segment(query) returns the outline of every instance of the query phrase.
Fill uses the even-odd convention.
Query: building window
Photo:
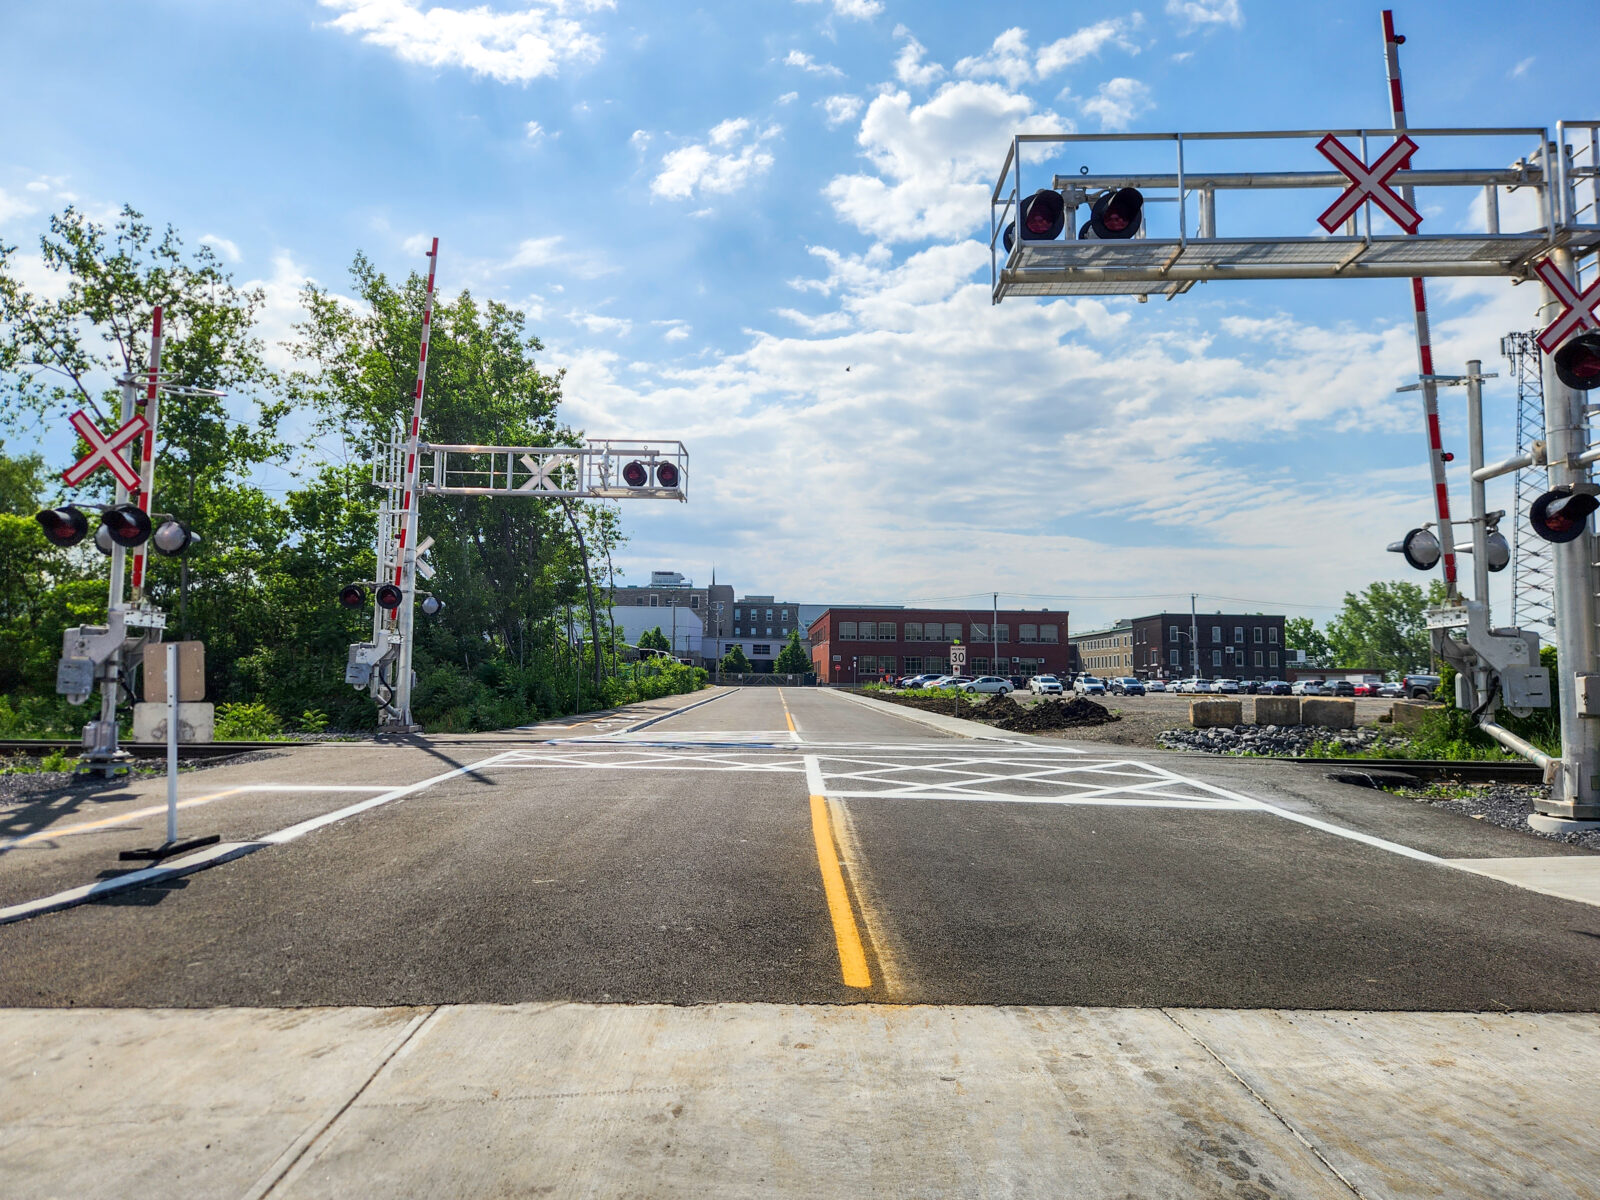
[[[1222,654],[1221,650],[1212,650],[1212,664],[1213,668],[1222,666]]]
[[[990,641],[989,624],[974,622],[971,627],[972,642],[976,643]]]
[[[999,624],[995,626],[996,633],[993,640],[1002,643],[1010,643],[1010,628],[1008,624]],[[947,628],[953,628],[956,632],[950,636],[954,637],[959,636],[960,624],[953,626],[947,626]]]
[[[1039,642],[1046,644],[1059,644],[1059,627],[1055,625],[1041,625],[1039,628]]]
[[[770,657],[772,653],[771,644],[752,644],[752,654],[757,656]]]
[[[1272,644],[1277,644],[1279,639],[1277,627],[1269,627],[1268,634],[1268,641]]]
[[[1278,667],[1278,652],[1276,651],[1269,652],[1270,666],[1274,668]]]
[[[905,673],[908,675],[916,675],[924,673],[923,659],[919,656],[907,656],[904,661],[905,663]]]
[[[770,621],[773,616],[773,610],[769,607],[765,612],[766,619]]]
[[[788,620],[788,609],[780,609],[780,619],[786,621]]]
[[[908,641],[919,641],[923,640],[923,624],[920,622],[907,622],[905,626],[905,639]],[[921,673],[919,672],[908,672],[911,673]]]
[[[736,621],[743,619],[742,614],[742,608],[736,607],[734,611],[734,617]]]
[[[1211,629],[1211,641],[1214,643],[1221,643],[1222,639],[1222,628],[1219,626],[1213,626]]]
[[[838,636],[841,641],[852,641],[857,640],[857,623],[852,621],[841,621],[839,624],[839,631]]]
[[[1180,653],[1178,649],[1172,649],[1170,652],[1170,665],[1176,667],[1180,665]]]
[[[1263,631],[1261,627],[1255,627],[1253,631],[1253,639],[1256,644],[1261,644],[1263,640]]]
[[[1180,636],[1180,631],[1177,625],[1169,627],[1169,640],[1174,643],[1178,643]]]
[[[1257,649],[1254,653],[1254,666],[1258,668],[1263,667],[1263,652]]]
[[[649,607],[659,607],[659,597],[653,593],[649,598]]]
[[[1234,627],[1234,635],[1233,640],[1235,644],[1244,643],[1244,632],[1243,627]]]
[[[1034,624],[1021,624],[1019,627],[1019,643],[1034,644],[1038,642],[1038,627]]]
[[[690,607],[693,609],[698,609],[700,605],[699,602],[700,599],[698,595],[691,595],[690,600]]]

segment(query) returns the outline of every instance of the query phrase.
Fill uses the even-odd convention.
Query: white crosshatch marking
[[[506,769],[701,771],[793,774],[804,772],[812,777],[812,789],[835,800],[885,799],[1236,810],[1257,808],[1255,801],[1145,762],[1094,758],[1081,750],[1002,742],[872,743],[809,743],[792,747],[775,730],[702,733],[664,737],[647,733],[562,739],[510,752],[495,766]]]

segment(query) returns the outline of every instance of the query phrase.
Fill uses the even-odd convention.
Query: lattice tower
[[[1548,474],[1544,467],[1529,467],[1515,473],[1512,539],[1512,625],[1540,633],[1548,641],[1554,632],[1554,570],[1550,544],[1533,534],[1528,515],[1533,502],[1548,489]],[[1540,350],[1536,342],[1537,331],[1509,333],[1502,340],[1502,354],[1508,359],[1517,394],[1516,449],[1519,454],[1527,452],[1534,441],[1544,438],[1545,426]]]

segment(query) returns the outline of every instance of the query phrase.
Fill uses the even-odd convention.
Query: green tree
[[[1333,652],[1326,636],[1315,624],[1311,618],[1301,617],[1291,617],[1285,619],[1285,641],[1287,649],[1304,651],[1308,664],[1314,666],[1333,665]]]
[[[788,641],[780,653],[775,664],[775,671],[784,674],[803,674],[812,670],[812,664],[801,643],[798,628],[791,631]]]
[[[0,443],[0,513],[29,516],[38,510],[45,487],[43,459],[36,454],[13,457],[5,454],[3,443]]]
[[[728,649],[721,661],[721,671],[725,673],[738,674],[750,673],[752,669],[751,664],[745,655],[741,646],[736,644]]]
[[[647,631],[638,638],[638,648],[670,652],[672,648],[666,635],[659,624],[653,630]]]
[[[1444,601],[1444,586],[1435,580],[1426,591],[1416,583],[1377,581],[1358,593],[1346,593],[1341,610],[1328,622],[1326,636],[1333,658],[1331,665],[1378,668],[1387,672],[1407,673],[1425,670],[1430,662],[1430,642],[1424,612],[1430,606]]]

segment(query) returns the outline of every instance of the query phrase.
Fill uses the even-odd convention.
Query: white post
[[[179,728],[178,643],[168,642],[166,647],[167,733],[167,819],[166,842],[170,846],[177,841],[178,748]]]
[[[1489,576],[1487,546],[1486,484],[1482,481],[1470,476],[1470,505],[1473,522],[1472,529],[1474,598],[1489,610]],[[1468,426],[1470,470],[1474,474],[1484,466],[1484,447],[1481,360],[1468,360],[1467,367]]]

